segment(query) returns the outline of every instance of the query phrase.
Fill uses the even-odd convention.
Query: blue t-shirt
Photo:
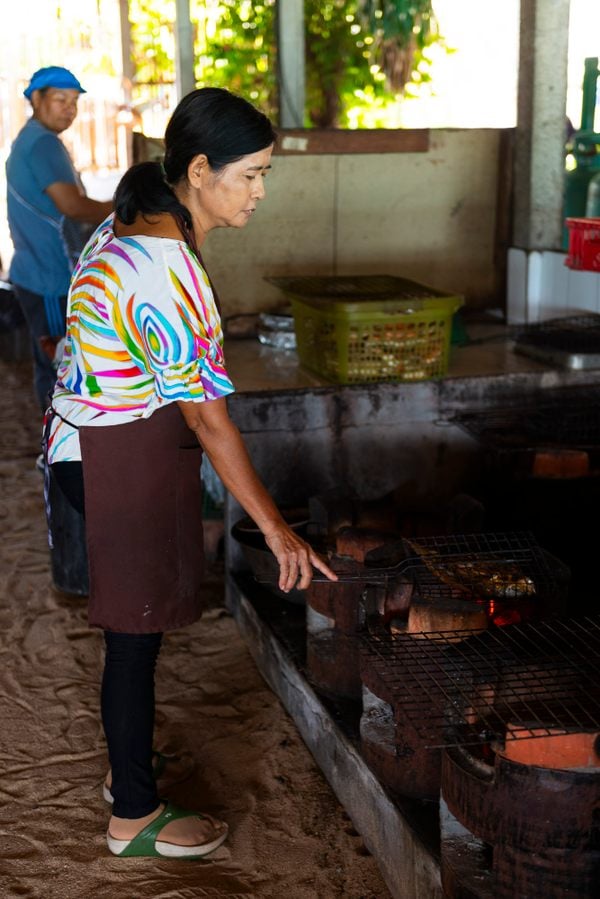
[[[8,220],[14,251],[9,271],[9,278],[11,282],[25,289],[44,296],[61,296],[67,293],[72,271],[82,245],[80,235],[82,226],[62,215],[46,191],[47,187],[58,182],[81,185],[67,150],[58,136],[35,119],[30,119],[16,137],[6,164]]]

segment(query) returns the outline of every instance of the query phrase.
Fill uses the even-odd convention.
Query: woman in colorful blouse
[[[260,528],[280,567],[279,588],[308,587],[313,566],[335,580],[333,572],[287,525],[254,470],[240,434],[227,414],[226,397],[233,389],[224,364],[219,309],[198,252],[208,232],[217,227],[244,227],[265,195],[264,178],[269,169],[274,136],[269,120],[243,99],[221,89],[202,88],[180,101],[166,129],[164,164],[142,163],[127,171],[115,193],[115,215],[101,224],[81,255],[69,292],[67,343],[45,428],[47,460],[54,476],[73,505],[85,514],[90,575],[89,624],[104,629],[106,648],[101,704],[111,770],[103,795],[114,804],[107,835],[109,850],[119,856],[146,855],[199,858],[216,849],[227,837],[227,825],[210,816],[181,809],[159,800],[153,769],[154,671],[163,632],[190,624],[201,615],[202,535],[200,481],[201,454],[204,450],[224,484]]]

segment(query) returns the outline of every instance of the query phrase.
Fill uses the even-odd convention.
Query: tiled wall
[[[600,272],[573,270],[565,265],[566,253],[553,251],[527,251],[511,248],[508,255],[508,319],[511,324],[530,323],[582,311],[600,313]]]

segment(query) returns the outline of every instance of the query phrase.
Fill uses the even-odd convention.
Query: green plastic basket
[[[391,276],[374,276],[306,278],[267,278],[270,282],[279,286],[290,299],[296,332],[298,356],[302,365],[325,379],[338,384],[348,384],[375,381],[415,381],[442,377],[448,370],[453,315],[464,303],[463,298],[442,293],[419,283]]]

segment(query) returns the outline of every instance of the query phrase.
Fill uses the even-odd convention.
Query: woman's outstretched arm
[[[279,587],[285,593],[296,587],[306,589],[312,580],[313,566],[332,580],[337,580],[337,576],[304,540],[300,538],[286,523],[270,495],[262,483],[252,463],[240,432],[229,416],[225,398],[197,403],[180,401],[178,404],[189,428],[194,432],[225,487],[233,495],[262,532],[267,544],[277,559],[280,568]]]

